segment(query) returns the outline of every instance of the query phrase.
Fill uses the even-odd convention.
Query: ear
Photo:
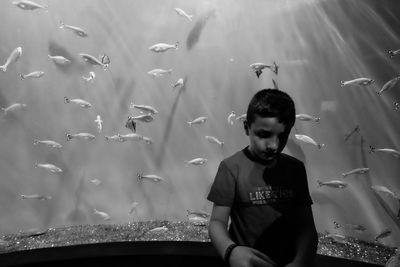
[[[243,122],[245,133],[248,137],[249,134],[249,127],[246,119],[244,122],[243,120]]]

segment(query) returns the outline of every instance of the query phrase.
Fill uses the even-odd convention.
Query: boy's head
[[[286,145],[290,131],[295,122],[295,106],[291,97],[286,93],[282,91],[274,89],[262,89],[255,94],[251,100],[248,106],[246,121],[244,123],[245,133],[249,136],[250,142],[250,151],[255,157],[264,162],[269,162],[273,161]]]

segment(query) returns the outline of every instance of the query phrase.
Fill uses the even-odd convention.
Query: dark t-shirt
[[[230,237],[238,244],[253,247],[265,253],[278,263],[283,264],[290,261],[294,257],[295,249],[295,230],[296,226],[295,209],[299,207],[310,206],[312,202],[309,192],[305,168],[303,163],[297,159],[283,153],[278,156],[277,164],[271,169],[254,160],[247,147],[227,158],[220,163],[215,179],[207,199],[218,205],[231,207],[231,223],[229,229]]]

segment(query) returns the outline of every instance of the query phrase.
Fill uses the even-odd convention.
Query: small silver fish
[[[255,72],[257,76],[258,79],[262,73],[262,71],[264,68],[268,68],[273,72],[276,74],[278,73],[278,68],[279,68],[274,61],[272,65],[268,65],[264,63],[254,63],[250,65],[250,69],[251,67]]]
[[[61,29],[66,28],[64,29],[68,29],[72,31],[77,35],[81,37],[87,37],[88,35],[86,31],[81,28],[78,27],[65,24],[61,21],[60,22],[60,26],[59,28]]]
[[[188,15],[185,11],[180,8],[175,8],[176,13],[181,16],[186,18],[190,21],[192,21],[193,15]]]
[[[95,138],[96,137],[92,134],[88,133],[83,133],[71,134],[67,133],[66,135],[67,137],[67,141],[69,141],[74,138],[78,139],[87,140],[94,140]]]
[[[157,227],[149,230],[148,232],[157,233],[161,233],[169,230],[168,229],[166,226],[161,226],[163,227]]]
[[[121,138],[119,134],[115,134],[117,135],[107,136],[105,136],[105,140],[107,141],[111,141],[124,142],[128,140],[126,139]]]
[[[24,10],[29,10],[42,9],[46,9],[49,7],[46,5],[41,5],[32,1],[26,0],[23,0],[19,1],[13,1],[12,4]]]
[[[345,81],[341,81],[340,83],[341,87],[346,87],[344,86],[352,85],[367,86],[373,83],[374,81],[373,79],[369,78],[361,77],[363,78],[358,78],[351,80]]]
[[[348,172],[344,173],[342,173],[342,177],[344,178],[350,175],[357,174],[363,174],[369,171],[369,168],[358,168],[354,169]]]
[[[379,92],[377,92],[378,95],[382,95],[382,93],[391,89],[395,87],[400,80],[400,76],[398,76],[390,80],[384,84]]]
[[[210,143],[214,143],[222,147],[224,144],[224,142],[220,141],[220,140],[213,136],[205,136],[205,137]]]
[[[137,173],[138,181],[145,179],[153,182],[158,182],[165,181],[165,179],[157,175],[153,174],[148,174],[144,175],[143,173]]]
[[[365,227],[359,224],[343,224],[343,225],[338,223],[335,221],[333,221],[333,222],[335,226],[334,228],[336,229],[339,228],[344,228],[352,230],[352,231],[363,232],[367,230]]]
[[[388,53],[390,56],[392,58],[398,54],[400,54],[400,49],[396,49],[398,50],[389,50]]]
[[[233,125],[234,125],[234,121],[236,116],[236,113],[233,111],[231,111],[231,112],[228,116],[227,118],[228,124]]]
[[[136,132],[136,123],[132,118],[131,116],[128,116],[128,119],[125,125],[125,127],[129,129],[134,133]]]
[[[338,234],[332,234],[328,233],[324,235],[325,236],[323,237],[330,238],[334,241],[332,242],[343,244],[350,244],[350,243],[347,238],[346,236]]]
[[[41,201],[45,200],[49,200],[53,198],[52,197],[47,195],[31,194],[33,195],[25,195],[21,194],[21,199],[28,199],[43,200]]]
[[[64,97],[65,104],[66,103],[73,103],[78,105],[84,108],[89,108],[93,105],[87,101],[80,99],[70,99],[66,97]]]
[[[120,138],[127,141],[138,141],[143,140],[143,136],[139,134],[135,133],[131,133],[127,134],[123,134],[125,135],[118,134],[119,138]]]
[[[22,54],[22,48],[20,47],[18,47],[14,49],[7,59],[4,65],[1,65],[0,68],[3,72],[6,72],[9,65],[18,61]]]
[[[372,188],[371,189],[378,193],[379,192],[387,194],[392,197],[396,199],[400,200],[400,195],[397,194],[392,191],[386,187],[384,186],[378,185],[374,185],[370,187]]]
[[[154,142],[148,137],[143,136],[142,140],[147,144],[151,144]]]
[[[136,210],[139,204],[138,202],[134,201],[133,203],[132,201],[130,212],[129,210],[129,214],[132,214],[134,211],[136,214],[137,211]]]
[[[108,66],[108,64],[105,64],[101,61],[95,57],[89,54],[83,53],[81,53],[79,54],[84,61],[90,64],[99,66],[103,67],[104,70],[107,70]]]
[[[207,117],[199,117],[191,121],[187,122],[189,126],[189,127],[193,125],[194,124],[203,124],[207,121]]]
[[[53,61],[53,62],[57,64],[62,65],[70,64],[71,62],[70,60],[62,56],[54,56],[48,55],[48,59]]]
[[[166,69],[153,69],[148,72],[148,74],[153,76],[156,77],[161,77],[165,75],[166,74],[170,74],[172,73],[172,69],[164,70]]]
[[[18,110],[25,110],[25,109],[27,105],[25,104],[19,103],[15,103],[5,108],[2,107],[0,108],[3,113],[4,117],[5,116],[10,112],[14,112]]]
[[[188,165],[190,164],[195,165],[201,165],[205,164],[208,160],[209,159],[201,158],[195,158],[193,159],[188,161],[188,160],[183,161]]]
[[[89,72],[89,77],[82,76],[83,79],[87,82],[93,82],[96,76],[94,72],[90,71],[92,72]]]
[[[99,133],[101,133],[102,129],[102,126],[103,120],[102,120],[100,115],[97,115],[96,120],[93,121],[95,122]]]
[[[90,182],[97,186],[98,186],[102,184],[102,181],[98,179],[90,179]]]
[[[175,88],[182,88],[184,85],[184,80],[183,78],[179,78],[175,84],[171,84],[172,87]]]
[[[308,143],[318,147],[318,149],[320,149],[326,145],[324,144],[318,143],[313,139],[310,137],[306,135],[303,135],[295,134],[296,139],[297,139],[306,143]]]
[[[94,208],[94,213],[102,217],[102,219],[106,221],[110,220],[110,217],[106,212],[100,211]]]
[[[20,74],[21,79],[23,80],[27,78],[39,78],[43,77],[45,73],[42,71],[36,71],[26,74]]]
[[[384,230],[375,237],[375,241],[377,242],[381,239],[385,238],[392,234],[392,230],[390,229],[386,229]]]
[[[194,215],[193,214],[191,215],[186,216],[188,217],[188,221],[193,224],[197,226],[206,226],[209,222],[209,220],[200,216]]]
[[[348,186],[347,185],[347,184],[342,181],[338,180],[333,180],[326,182],[322,182],[319,180],[317,180],[318,186],[318,187],[325,186],[331,187],[334,188],[342,189]]]
[[[179,43],[178,40],[175,44],[159,43],[156,44],[151,46],[148,48],[150,51],[157,52],[165,52],[169,50],[169,49],[173,49],[177,50],[178,48]]]
[[[311,116],[312,115],[304,114],[296,114],[296,119],[304,121],[313,121],[317,123],[321,122],[320,121],[320,118]]]
[[[352,136],[356,133],[358,133],[360,131],[360,127],[357,125],[352,131],[347,134],[344,135],[344,140],[346,141]]]
[[[143,122],[148,123],[152,121],[153,121],[154,117],[153,119],[152,115],[148,114],[142,114],[144,115],[133,116],[135,117],[130,116],[129,115],[128,120],[130,119],[135,121],[135,120]]]
[[[211,214],[204,211],[192,210],[188,209],[187,212],[188,217],[190,215],[194,215],[205,218],[209,218],[211,215]]]
[[[34,163],[34,167],[37,168],[41,168],[51,173],[59,173],[63,172],[62,169],[52,164],[48,163],[36,163],[38,162]]]
[[[378,149],[372,146],[369,146],[370,150],[369,153],[381,152],[389,154],[396,158],[400,158],[400,151],[394,149],[388,148],[382,148]]]
[[[34,145],[41,144],[47,145],[48,146],[52,148],[62,149],[62,145],[57,142],[50,140],[42,140],[34,139],[33,142]]]
[[[132,102],[131,101],[130,108],[134,108],[138,109],[142,112],[152,115],[157,114],[158,112],[154,107],[147,105],[143,105],[135,104]]]

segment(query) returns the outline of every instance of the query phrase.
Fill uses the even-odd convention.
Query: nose
[[[269,151],[276,151],[278,149],[279,145],[279,139],[276,137],[271,137],[270,140],[269,139],[266,146],[266,150]]]

